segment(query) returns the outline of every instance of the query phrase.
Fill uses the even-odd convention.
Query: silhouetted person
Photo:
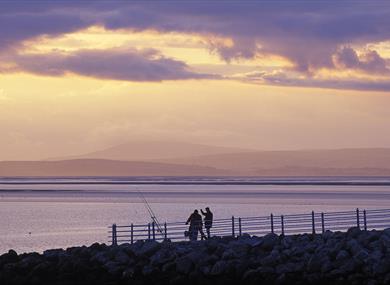
[[[190,216],[187,221],[186,224],[190,223],[189,230],[189,237],[191,241],[193,241],[197,240],[198,234],[198,232],[200,232],[202,239],[206,237],[205,236],[202,230],[202,218],[198,211],[199,210],[195,210]]]
[[[201,211],[202,215],[204,215],[204,223],[206,230],[208,239],[209,237],[210,239],[210,230],[212,226],[213,218],[213,214],[210,210],[209,207],[206,207],[206,212],[203,212],[202,208]]]

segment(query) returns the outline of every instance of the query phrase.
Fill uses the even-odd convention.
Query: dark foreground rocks
[[[33,253],[19,255],[12,250],[0,256],[0,284],[8,285],[17,284],[211,284],[319,284],[390,284],[390,229],[383,231],[364,231],[354,228],[345,233],[337,232],[327,232],[322,235],[307,234],[291,236],[279,236],[272,234],[262,237],[242,236],[238,238],[225,237],[195,242],[160,243],[152,241],[138,242],[132,245],[109,246],[102,244],[94,244],[89,247],[76,247],[65,249],[46,250],[43,254]]]

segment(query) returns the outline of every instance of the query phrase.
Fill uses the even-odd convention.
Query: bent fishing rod
[[[138,192],[152,220],[157,227],[158,232],[163,236],[164,236],[164,231],[163,231],[161,226],[153,210],[146,199],[142,192],[138,189],[137,190]]]

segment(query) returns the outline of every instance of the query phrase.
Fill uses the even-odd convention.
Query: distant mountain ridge
[[[81,159],[103,159],[116,160],[139,161],[162,159],[167,159],[194,156],[220,154],[246,152],[253,152],[253,149],[248,149],[231,147],[215,146],[201,144],[197,144],[181,142],[151,141],[134,141],[114,146],[101,150],[79,155],[54,158],[50,158],[47,160],[58,160]]]
[[[281,151],[262,151],[242,153],[222,154],[209,155],[167,160],[161,160],[164,162],[213,167],[219,169],[227,169],[233,172],[245,175],[260,175],[273,174],[279,172],[288,175],[296,175],[308,173],[323,175],[338,175],[338,172],[350,175],[382,175],[390,175],[390,148],[368,148],[366,149],[347,149],[325,150],[303,150]]]
[[[184,176],[188,175],[195,176],[205,176],[209,175],[214,176],[225,175],[229,175],[229,171],[222,171],[209,167],[182,165],[153,162],[143,162],[121,161],[97,159],[78,159],[74,160],[48,161],[0,161],[0,176],[6,177],[19,176]]]
[[[59,160],[36,161],[0,162],[0,176],[226,176],[230,175],[237,176],[390,176],[390,148],[365,148],[321,150],[252,151],[254,150],[183,143],[153,142],[133,142],[90,153]]]

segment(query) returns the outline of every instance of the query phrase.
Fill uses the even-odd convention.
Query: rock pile
[[[353,227],[347,233],[335,232],[327,232],[321,235],[306,234],[290,236],[280,236],[269,234],[263,237],[252,237],[245,235],[237,238],[227,237],[194,242],[171,242],[139,241],[132,245],[124,244],[117,246],[109,246],[101,244],[63,249],[46,250],[42,255],[37,253],[19,254],[12,250],[0,256],[0,284],[172,284],[317,284],[390,284],[390,229],[382,231],[362,231]]]

